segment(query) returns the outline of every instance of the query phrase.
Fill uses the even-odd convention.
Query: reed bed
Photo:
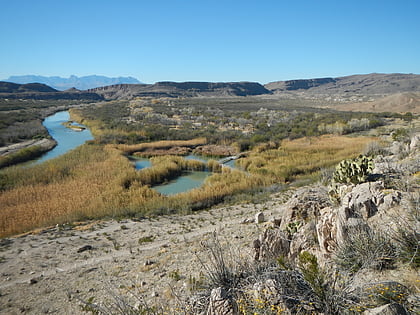
[[[352,138],[341,136],[324,136],[317,138],[307,138],[290,141],[283,141],[278,148],[269,147],[265,150],[251,152],[249,156],[237,161],[247,172],[226,168],[218,169],[213,161],[208,165],[200,161],[186,160],[178,156],[161,156],[152,158],[152,167],[137,172],[123,152],[110,145],[86,144],[60,157],[32,167],[10,167],[0,170],[0,237],[21,233],[41,227],[88,219],[129,216],[157,215],[176,212],[183,213],[208,207],[223,201],[227,196],[280,182],[290,181],[301,176],[306,176],[322,168],[331,166],[346,158],[358,155],[372,138]],[[202,170],[206,168],[215,169],[219,172],[209,176],[201,187],[173,196],[163,196],[149,186],[163,182],[188,170]]]
[[[123,152],[130,155],[136,152],[140,152],[148,150],[167,149],[174,147],[195,147],[199,145],[205,145],[207,142],[206,138],[197,138],[190,140],[172,140],[160,141],[148,143],[144,143],[133,145],[118,145],[117,148]]]
[[[330,167],[349,157],[354,157],[361,153],[368,143],[375,138],[361,137],[354,138],[343,136],[326,135],[318,137],[309,137],[293,140],[285,140],[275,149],[270,149],[263,151],[259,149],[251,152],[249,156],[236,161],[242,168],[252,174],[264,176],[267,182],[289,182],[295,179],[321,170],[321,169]]]

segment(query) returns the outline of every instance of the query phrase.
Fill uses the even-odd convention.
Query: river
[[[56,147],[46,153],[38,159],[33,162],[36,164],[38,164],[50,159],[57,157],[83,144],[89,140],[93,140],[93,137],[91,133],[87,128],[82,131],[76,131],[63,125],[63,123],[68,122],[70,118],[70,115],[68,111],[60,111],[46,118],[43,123],[44,126],[48,131],[50,135],[57,143]],[[74,125],[79,125],[77,124],[71,124]]]
[[[49,133],[57,142],[57,146],[32,163],[37,164],[59,156],[83,144],[89,140],[93,140],[93,137],[91,133],[87,128],[82,131],[76,131],[65,126],[64,123],[69,121],[70,115],[68,111],[62,111],[56,113],[53,115],[46,118],[43,123]],[[173,180],[163,184],[152,187],[164,195],[171,195],[187,191],[201,186],[206,178],[212,174],[210,172],[202,171],[195,171],[193,172],[187,172],[183,175]],[[136,159],[134,161],[134,167],[138,170],[152,166],[149,159]],[[188,155],[186,159],[196,159],[205,162],[210,158],[193,155]],[[233,166],[234,161],[228,163]],[[75,126],[79,124],[71,124]]]

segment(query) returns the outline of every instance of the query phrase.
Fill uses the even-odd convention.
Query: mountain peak
[[[118,84],[137,84],[142,83],[133,77],[109,77],[96,75],[92,75],[79,77],[75,75],[72,75],[68,78],[64,78],[57,76],[49,76],[27,75],[23,75],[21,76],[11,76],[4,81],[22,84],[33,83],[41,83],[46,84],[58,90],[66,90],[71,88],[75,88],[79,90],[85,90],[103,86]]]

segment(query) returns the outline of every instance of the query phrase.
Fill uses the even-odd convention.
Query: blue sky
[[[375,72],[386,73],[420,73],[420,0],[354,0],[350,1],[328,0],[275,1],[197,0],[152,0],[22,0],[18,1],[0,0],[0,80],[12,75],[30,74],[67,77],[72,74],[80,76],[94,74],[110,76],[133,76],[146,83],[161,81],[254,81],[265,83],[280,80],[359,74]]]

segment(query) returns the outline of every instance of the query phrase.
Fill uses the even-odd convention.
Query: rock
[[[263,212],[258,212],[255,216],[255,223],[259,224],[264,222],[265,220]]]
[[[152,291],[151,296],[152,297],[158,297],[159,295],[156,291]]]
[[[306,224],[298,228],[297,232],[293,234],[290,244],[288,257],[289,257],[291,261],[294,261],[302,251],[307,251],[312,252],[318,248],[314,247],[317,246],[315,221],[311,221]]]
[[[346,217],[350,217],[357,218],[361,217],[365,220],[374,215],[378,210],[378,206],[383,203],[384,199],[384,194],[381,192],[384,188],[382,182],[367,182],[355,186],[349,193],[344,196],[342,203]]]
[[[304,187],[297,190],[293,196],[285,203],[282,210],[283,214],[281,218],[278,218],[281,220],[280,227],[282,230],[286,230],[289,224],[299,221],[308,221],[317,218],[321,209],[331,205],[331,202],[328,195],[328,191],[323,187]]]
[[[254,250],[256,251],[255,256],[257,259],[282,256],[286,257],[289,253],[290,247],[290,242],[289,235],[285,232],[278,229],[267,229],[260,235],[259,239],[254,241]]]
[[[420,148],[420,134],[415,134],[411,139],[409,147],[410,151],[414,152],[415,151]]]
[[[320,249],[322,253],[328,255],[332,253],[335,249],[337,245],[337,227],[336,223],[337,211],[331,207],[327,207],[320,211],[320,217],[316,225],[316,229],[318,240],[318,244]]]
[[[245,218],[247,219],[243,219],[241,223],[242,224],[248,224],[254,222],[254,220],[249,218]]]
[[[209,315],[232,315],[237,313],[233,306],[233,304],[231,298],[228,294],[225,289],[224,289],[220,287],[212,290],[211,292],[209,304],[206,314]]]
[[[383,202],[378,208],[378,209],[380,212],[384,212],[393,207],[400,204],[402,197],[402,196],[401,192],[397,191],[394,191],[389,194],[388,194],[383,198]]]
[[[407,315],[409,314],[402,305],[395,303],[391,303],[393,304],[388,304],[378,307],[371,309],[369,309],[363,312],[363,315],[380,315],[378,314],[385,315]]]
[[[146,260],[144,263],[144,266],[149,266],[153,264],[154,264],[154,262],[150,260]]]
[[[260,300],[265,301],[270,305],[277,306],[285,312],[285,314],[298,314],[302,306],[302,301],[306,301],[310,302],[314,301],[315,296],[311,288],[298,271],[284,270],[278,271],[277,271],[264,275],[270,278],[254,283],[252,289],[253,299],[256,301]],[[308,310],[307,314],[319,314],[315,308],[316,307],[315,303],[311,303],[312,306]]]
[[[77,250],[77,253],[80,253],[86,251],[91,250],[94,248],[90,245],[86,245],[82,247]]]

